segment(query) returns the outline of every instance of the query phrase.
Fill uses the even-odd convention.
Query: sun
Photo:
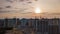
[[[39,7],[35,8],[35,11],[33,12],[37,13],[41,13],[41,9]]]

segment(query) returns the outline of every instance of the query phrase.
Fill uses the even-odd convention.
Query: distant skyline
[[[55,17],[60,17],[58,13],[60,13],[60,0],[0,0],[0,18],[7,18],[5,17],[10,18],[16,17],[19,18],[32,18],[30,17],[34,18],[32,17],[36,16],[34,13],[35,8],[38,7],[40,8],[42,13],[46,13],[42,15],[40,13],[39,16],[41,15],[41,17],[46,17],[50,18]],[[57,13],[55,14],[50,14],[52,13]],[[48,14],[47,15],[47,13],[48,13]],[[57,15],[56,16],[56,14],[57,14]]]

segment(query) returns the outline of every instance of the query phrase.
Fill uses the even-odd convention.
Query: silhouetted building
[[[59,27],[56,25],[52,25],[54,26],[49,26],[48,29],[48,34],[59,34]]]
[[[0,28],[4,27],[4,19],[0,19]]]
[[[59,21],[58,23],[59,19],[49,19],[48,24],[49,22],[48,33],[51,34],[59,34],[59,25],[58,27],[59,23],[58,25]]]
[[[60,19],[56,18],[51,19],[47,19],[43,18],[39,19],[38,18],[32,19],[33,18],[29,19],[23,18],[24,19],[14,18],[10,19],[6,18],[7,19],[0,19],[0,27],[4,27],[2,26],[7,27],[14,27],[15,29],[15,27],[19,29],[25,33],[23,34],[29,34],[27,33],[31,34],[60,34],[59,31],[60,33]],[[35,32],[36,33],[34,33],[34,32]]]

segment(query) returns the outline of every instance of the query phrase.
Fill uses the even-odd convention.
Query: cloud
[[[11,6],[6,6],[6,8],[11,8]]]
[[[0,11],[0,13],[8,13],[10,11]]]
[[[0,10],[4,8],[0,7]]]
[[[15,1],[12,0],[6,0],[6,1],[11,3]]]

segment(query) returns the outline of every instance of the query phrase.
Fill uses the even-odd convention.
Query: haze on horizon
[[[51,18],[54,17],[60,17],[59,14],[60,16],[60,0],[23,0],[25,1],[19,0],[0,0],[0,18],[7,18],[5,17],[10,18],[16,17],[19,18],[30,18],[36,16],[35,12],[34,14],[34,10],[37,6],[38,7],[42,10],[40,11],[44,14],[39,14],[39,16]]]

